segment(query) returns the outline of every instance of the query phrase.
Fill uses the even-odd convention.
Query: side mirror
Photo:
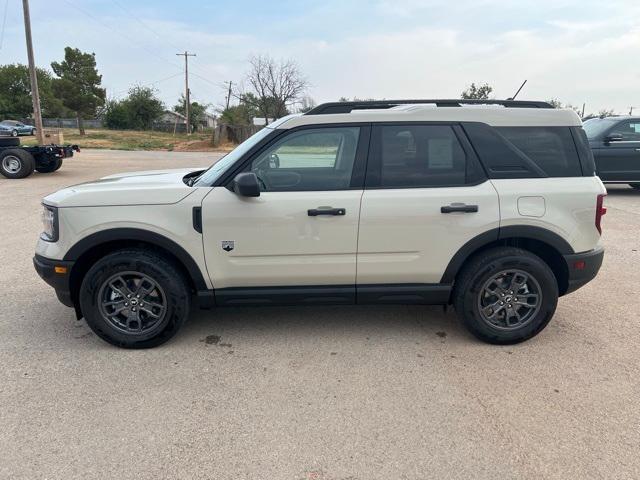
[[[623,140],[623,135],[619,133],[614,133],[607,135],[604,139],[605,143],[609,143]]]
[[[245,172],[247,173],[239,173],[234,179],[233,186],[233,190],[237,195],[249,197],[256,197],[260,196],[260,188],[259,183],[257,177],[255,173]]]

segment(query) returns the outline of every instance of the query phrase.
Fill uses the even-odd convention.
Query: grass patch
[[[132,150],[199,151],[207,151],[214,150],[212,143],[212,134],[193,134],[189,136],[183,133],[172,133],[153,131],[138,131],[98,129],[88,129],[85,136],[80,136],[77,129],[62,129],[65,144],[78,144],[80,148],[99,149]],[[21,137],[21,143],[27,146],[37,144],[36,137]]]

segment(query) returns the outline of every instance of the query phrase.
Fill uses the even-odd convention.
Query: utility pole
[[[231,93],[232,93],[232,81],[229,81],[228,84],[229,84],[227,97],[226,98],[226,107],[227,111],[229,109]]]
[[[34,118],[38,143],[42,145],[44,143],[43,128],[39,94],[32,42],[30,15],[28,0],[23,0],[23,5],[25,29],[30,79]]]
[[[186,51],[183,53],[177,53],[176,55],[180,56],[184,56],[185,60],[185,95],[186,103],[185,107],[186,119],[186,123],[187,135],[191,135],[190,114],[190,92],[188,82],[188,57],[195,57],[197,54],[191,54]]]

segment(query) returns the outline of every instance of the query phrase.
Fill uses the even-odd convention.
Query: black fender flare
[[[506,240],[510,238],[519,238],[537,240],[550,246],[556,250],[562,255],[568,255],[576,253],[569,243],[559,235],[547,229],[541,227],[521,225],[522,226],[508,226],[489,230],[480,234],[469,241],[462,246],[451,259],[441,279],[440,283],[449,284],[453,283],[457,274],[469,257],[478,250],[486,246],[499,240]]]
[[[202,291],[209,290],[200,269],[195,261],[187,251],[175,242],[160,234],[143,229],[133,228],[113,228],[94,233],[80,240],[70,248],[65,255],[63,260],[72,262],[76,261],[85,253],[91,249],[102,244],[118,241],[139,241],[151,244],[163,249],[169,252],[177,258],[185,268],[190,276],[197,291]]]

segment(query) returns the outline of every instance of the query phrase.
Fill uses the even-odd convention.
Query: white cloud
[[[180,72],[183,60],[175,56],[176,50],[195,50],[198,56],[192,60],[191,86],[195,99],[218,104],[224,96],[222,83],[228,80],[239,81],[245,72],[249,54],[266,53],[278,58],[292,57],[299,63],[313,85],[312,94],[319,101],[335,100],[341,96],[386,98],[397,97],[457,97],[470,82],[487,82],[494,86],[496,97],[511,96],[524,79],[530,80],[522,93],[522,98],[543,99],[555,98],[576,104],[588,103],[587,110],[614,108],[622,113],[631,105],[640,106],[640,69],[634,61],[640,48],[640,2],[633,0],[610,0],[603,15],[603,3],[593,0],[523,0],[519,2],[495,0],[449,2],[444,0],[384,0],[363,3],[363,7],[372,6],[361,17],[345,18],[345,12],[356,9],[350,4],[342,8],[337,1],[329,0],[293,18],[281,18],[271,26],[276,30],[245,29],[244,22],[238,20],[234,33],[220,33],[214,21],[207,27],[181,21],[142,17],[143,21],[155,34],[133,19],[114,14],[100,16],[98,23],[73,10],[59,10],[65,21],[44,7],[33,16],[37,60],[44,66],[61,57],[64,46],[71,45],[95,52],[104,83],[111,92],[122,92],[135,83],[150,83]],[[0,53],[1,62],[24,61],[24,39],[19,16],[9,17],[4,49]],[[184,87],[180,75],[157,84],[165,101],[172,106]],[[344,24],[352,24],[351,30],[343,29]]]

